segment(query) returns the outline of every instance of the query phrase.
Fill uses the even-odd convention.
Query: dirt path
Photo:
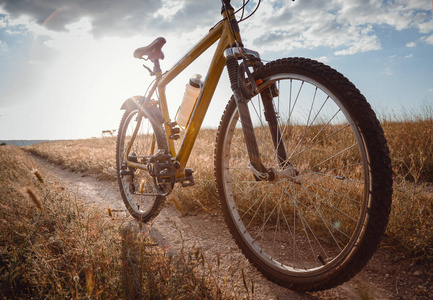
[[[192,249],[197,246],[201,248],[207,260],[216,266],[217,257],[221,258],[219,270],[225,271],[230,267],[239,271],[233,276],[228,278],[235,281],[239,288],[243,285],[239,270],[244,269],[248,282],[254,281],[254,299],[431,299],[433,295],[433,271],[428,269],[424,266],[415,264],[400,254],[384,249],[380,249],[364,269],[350,281],[336,288],[327,291],[311,293],[298,293],[279,286],[267,280],[249,264],[236,245],[226,227],[221,213],[217,211],[210,213],[199,213],[195,215],[182,216],[172,205],[166,205],[151,226],[151,235],[161,247],[168,249],[169,254],[177,255],[182,247]],[[41,168],[57,177],[69,189],[77,194],[91,205],[96,205],[109,208],[117,214],[126,216],[127,212],[120,197],[117,182],[98,181],[97,179],[66,171],[37,157],[33,157]]]

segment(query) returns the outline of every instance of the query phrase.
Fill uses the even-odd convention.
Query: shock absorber
[[[230,55],[226,57],[226,65],[229,76],[230,81],[231,85],[231,88],[233,92],[237,89],[239,88],[238,83],[238,71],[239,65],[237,60],[234,55]]]
[[[251,166],[256,170],[266,175],[267,171],[263,165],[260,158],[259,151],[251,118],[248,107],[248,103],[249,99],[244,99],[240,88],[238,82],[238,68],[239,66],[236,58],[231,48],[229,48],[225,51],[226,61],[226,65],[228,72],[232,90],[238,109],[244,135],[249,156]]]

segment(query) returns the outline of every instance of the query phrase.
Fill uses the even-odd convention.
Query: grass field
[[[386,232],[386,242],[393,247],[399,247],[419,258],[433,260],[433,194],[432,190],[433,176],[433,124],[433,117],[430,113],[421,116],[407,117],[399,120],[395,118],[383,119],[382,123],[390,150],[394,175],[394,189],[393,202],[390,221]],[[26,148],[30,151],[66,168],[71,171],[92,174],[103,179],[114,180],[116,176],[115,171],[115,138],[95,138],[84,140],[76,140],[37,144]],[[169,198],[183,213],[196,209],[211,210],[218,206],[218,199],[214,182],[213,159],[216,130],[208,129],[201,131],[187,166],[195,171],[194,176],[197,184],[190,188],[177,188]]]
[[[206,263],[203,255],[199,249],[191,253],[184,252],[179,256],[171,258],[148,237],[147,230],[131,227],[129,220],[116,217],[97,207],[88,207],[73,193],[42,171],[37,169],[35,162],[20,148],[13,146],[1,146],[0,151],[0,219],[2,229],[0,233],[0,298],[5,299],[171,299],[230,299],[237,298],[233,290],[219,286]],[[86,161],[83,156],[78,165],[70,165],[76,171],[84,166],[99,176],[107,164],[92,164],[92,160]],[[52,145],[46,144],[46,150],[63,148],[76,150],[70,152],[77,153],[78,141]],[[93,161],[100,162],[104,160],[105,151],[101,148]],[[53,156],[63,153],[63,164],[68,164],[67,151],[58,150]],[[113,142],[106,140],[93,140],[91,144],[106,145]],[[97,165],[99,174],[93,171]]]
[[[181,289],[185,291],[185,298],[197,297],[230,298],[233,294],[218,294],[221,290],[204,279],[207,271],[201,267],[204,258],[198,254],[186,255],[175,262],[166,257],[164,251],[154,246],[145,234],[133,235],[121,221],[112,219],[105,211],[84,207],[74,194],[69,192],[36,168],[35,164],[20,148],[3,145],[0,149],[1,211],[2,231],[0,237],[0,264],[4,266],[0,276],[2,297],[13,298],[26,296],[55,298],[76,297],[121,298],[134,293],[135,289],[129,276],[134,273],[129,263],[132,259],[141,272],[138,280],[142,296],[167,295]],[[411,255],[415,261],[433,262],[433,146],[433,118],[383,119],[383,126],[390,150],[394,175],[394,191],[391,215],[382,246]],[[63,141],[35,144],[25,149],[69,170],[97,177],[103,180],[115,180],[115,138],[94,138],[92,139]],[[216,130],[207,129],[201,131],[187,167],[193,168],[196,186],[188,188],[176,188],[168,199],[183,213],[196,210],[210,211],[219,207],[214,180],[213,159]],[[181,268],[185,277],[177,278],[175,268]]]

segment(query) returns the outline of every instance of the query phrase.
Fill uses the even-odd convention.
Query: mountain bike
[[[193,170],[186,168],[196,138],[224,67],[228,70],[232,93],[219,124],[214,152],[216,185],[226,223],[237,244],[247,258],[270,280],[295,290],[318,290],[334,287],[350,279],[366,264],[378,246],[389,216],[392,196],[392,174],[389,153],[383,131],[373,111],[365,98],[351,82],[336,70],[319,62],[304,58],[286,58],[264,63],[258,52],[244,47],[238,24],[248,17],[243,17],[246,3],[235,12],[229,0],[222,0],[222,20],[169,70],[163,73],[159,61],[165,58],[162,49],[166,41],[161,36],[148,45],[135,50],[134,57],[153,62],[153,69],[146,67],[155,78],[144,95],[132,97],[125,101],[121,108],[125,111],[119,127],[116,150],[117,172],[121,195],[130,214],[139,221],[146,222],[154,218],[162,208],[165,199],[177,185],[185,187],[195,185]],[[206,77],[195,87],[200,90],[184,127],[185,132],[177,150],[174,142],[180,138],[181,127],[170,118],[165,88],[182,71],[214,43],[218,43]],[[236,14],[241,11],[243,16],[237,21]]]

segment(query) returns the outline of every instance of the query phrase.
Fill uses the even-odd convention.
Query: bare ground
[[[208,262],[212,264],[215,272],[220,272],[220,278],[228,278],[231,282],[227,286],[235,288],[246,293],[240,270],[244,271],[250,291],[252,282],[254,282],[254,290],[253,299],[429,299],[433,298],[433,271],[426,266],[417,263],[392,249],[380,248],[363,270],[350,281],[336,288],[321,292],[307,293],[295,292],[277,285],[267,280],[253,267],[249,263],[237,247],[225,225],[222,214],[218,211],[207,213],[202,212],[183,216],[175,207],[166,204],[160,214],[150,226],[150,232],[155,241],[172,255],[178,255],[182,248],[188,249],[201,248]],[[116,182],[100,181],[94,178],[66,171],[45,161],[40,158],[33,156],[41,168],[57,177],[63,185],[89,204],[109,208],[118,216],[125,217],[134,225],[132,218],[128,216],[120,196]],[[228,275],[234,270],[234,275]],[[219,267],[216,266],[219,259]]]

